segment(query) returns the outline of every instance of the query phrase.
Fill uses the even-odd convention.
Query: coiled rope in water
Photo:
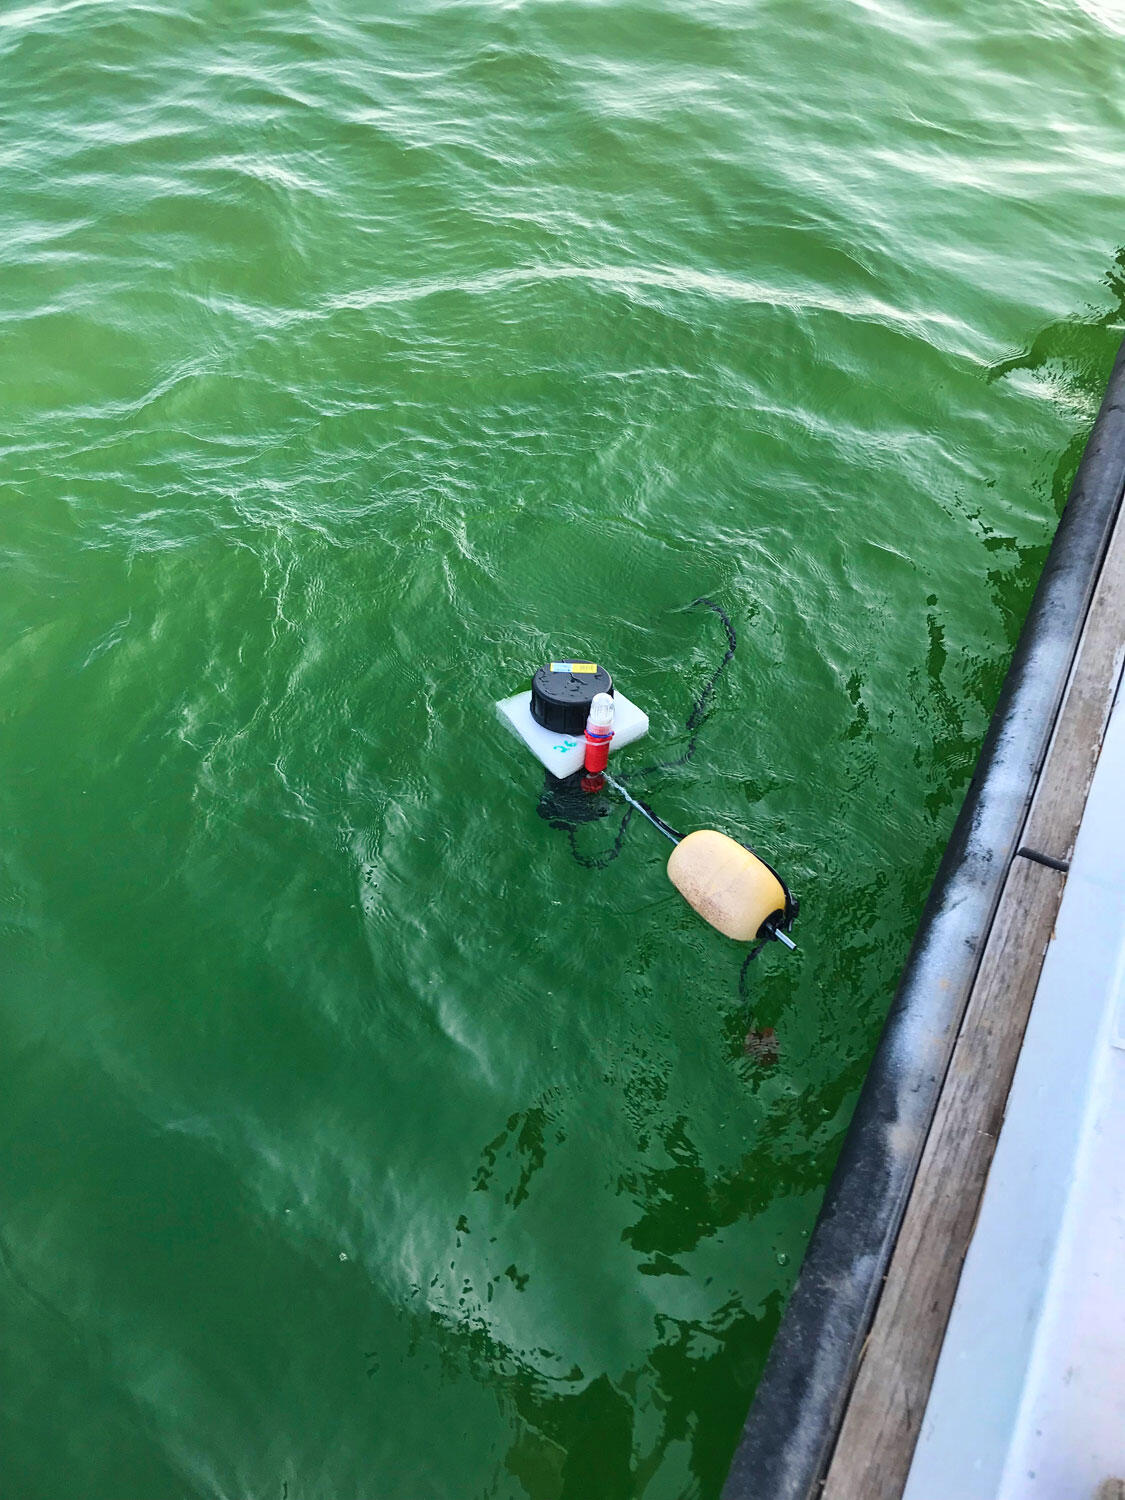
[[[584,869],[604,869],[619,856],[634,813],[638,812],[675,845],[682,841],[682,835],[629,790],[626,781],[637,782],[659,772],[675,769],[691,761],[695,753],[700,733],[708,717],[717,683],[737,651],[737,636],[732,622],[724,609],[713,600],[699,597],[690,607],[707,608],[718,616],[724,627],[728,644],[723,657],[694,701],[685,726],[688,736],[687,746],[679,756],[655,763],[617,779],[607,771],[602,773],[605,781],[627,804],[610,847],[595,855],[584,854],[578,847],[576,823],[583,820],[575,816],[567,817],[565,807],[557,807],[551,819],[555,826],[565,828],[573,857]],[[746,1001],[749,965],[772,935],[790,947],[794,945],[779,928],[775,927],[761,935],[747,953],[740,968],[738,986],[740,997]],[[785,894],[787,916],[795,915],[797,906],[782,881]],[[584,791],[577,795],[583,800],[571,806],[571,813],[588,803],[588,794]],[[762,861],[774,876],[778,873]]]
[[[706,608],[715,613],[723,624],[728,643],[725,654],[694,701],[685,726],[689,737],[684,752],[677,757],[649,765],[616,780],[606,773],[606,780],[628,803],[611,846],[597,855],[584,854],[577,846],[577,829],[572,824],[565,826],[573,858],[584,868],[604,870],[620,854],[634,811],[639,811],[675,844],[682,837],[644,803],[630,794],[623,783],[640,781],[659,772],[675,769],[691,761],[695,753],[700,733],[708,717],[717,683],[734,656],[737,648],[737,635],[730,617],[722,607],[713,600],[701,597],[693,601],[689,608]]]

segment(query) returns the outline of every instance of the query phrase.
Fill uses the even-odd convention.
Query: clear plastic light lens
[[[588,719],[590,726],[597,728],[611,728],[614,723],[615,708],[613,696],[605,693],[598,693],[591,700]]]

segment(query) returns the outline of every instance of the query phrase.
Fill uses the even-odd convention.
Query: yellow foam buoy
[[[684,898],[704,920],[729,937],[743,942],[754,939],[768,918],[783,919],[788,907],[786,890],[779,879],[761,859],[728,836],[713,830],[699,830],[684,837],[674,848],[667,865],[668,876]]]

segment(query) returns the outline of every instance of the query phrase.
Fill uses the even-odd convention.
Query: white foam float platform
[[[529,690],[497,702],[495,707],[501,719],[531,751],[550,773],[560,779],[582,769],[584,760],[584,738],[565,735],[545,728],[532,719],[530,708],[531,694]],[[644,736],[649,730],[649,717],[620,692],[615,690],[615,732],[610,747],[610,755]]]

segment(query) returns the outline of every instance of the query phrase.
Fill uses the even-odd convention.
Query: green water
[[[384,14],[341,0],[181,5],[33,1],[0,9],[5,141],[0,166],[0,1018],[0,1491],[11,1500],[632,1500],[715,1500],[1120,335],[1125,17],[1118,4],[571,0],[396,4]],[[619,757],[623,772],[682,753],[689,708],[726,644],[715,616],[680,608],[702,593],[723,602],[740,635],[692,763],[647,779],[646,794],[679,827],[718,825],[758,841],[802,897],[798,954],[764,953],[739,1004],[739,950],[697,921],[664,880],[664,841],[638,822],[605,870],[584,869],[536,809],[543,775],[490,711],[551,654],[596,656],[652,715],[650,739]],[[777,1062],[744,1051],[750,1023],[777,1031]],[[586,856],[613,840],[603,823],[576,834]]]

